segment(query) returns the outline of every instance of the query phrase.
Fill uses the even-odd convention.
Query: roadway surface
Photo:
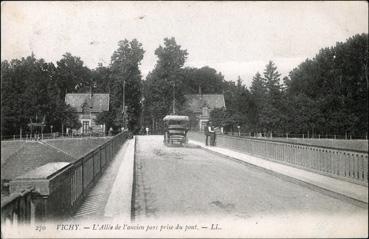
[[[354,220],[365,220],[368,210],[334,198],[294,183],[287,181],[256,168],[247,166],[231,160],[195,147],[168,147],[162,144],[163,136],[138,136],[136,144],[136,163],[135,168],[134,215],[136,219],[154,219],[170,217],[182,218],[188,216],[215,217],[219,218],[228,217],[240,219],[261,218],[271,216],[288,219],[287,221],[292,222],[297,218],[316,218],[315,215],[323,215],[321,223],[326,223],[327,218],[339,218],[343,220],[354,215],[360,215]]]

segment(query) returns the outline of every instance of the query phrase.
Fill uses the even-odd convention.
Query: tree
[[[266,66],[263,74],[264,78],[265,86],[267,92],[266,97],[266,101],[265,103],[259,112],[259,117],[262,128],[268,131],[277,131],[281,130],[283,124],[281,108],[282,106],[282,90],[280,82],[280,75],[274,62],[270,61]]]
[[[184,68],[182,72],[183,76],[183,91],[187,94],[196,94],[200,93],[207,94],[218,94],[222,93],[223,89],[224,76],[220,73],[217,73],[217,71],[210,67],[206,66],[199,69],[198,68],[188,67]]]
[[[170,77],[172,74],[177,72],[184,64],[186,60],[188,55],[187,50],[182,50],[180,45],[177,44],[174,37],[170,38],[165,38],[164,41],[164,46],[160,46],[155,50],[155,54],[158,58],[157,65],[156,63],[156,68],[161,70],[160,72],[161,76],[166,77]]]
[[[264,77],[265,85],[269,94],[273,96],[276,94],[277,96],[280,92],[281,88],[280,82],[280,78],[281,74],[278,72],[277,67],[273,61],[269,61],[265,68],[263,75]]]
[[[1,62],[1,132],[2,136],[7,135],[15,134],[20,123],[21,122],[17,122],[20,116],[19,109],[18,107],[22,105],[21,95],[24,89],[24,82],[21,77],[15,77],[15,68],[20,67],[21,61],[17,60],[12,60],[11,62],[5,61]]]
[[[173,99],[175,94],[177,112],[183,110],[183,105],[185,101],[183,91],[181,90],[184,85],[182,68],[184,64],[188,54],[186,50],[182,50],[180,45],[178,45],[173,37],[164,39],[164,46],[159,46],[155,52],[158,58],[157,63],[154,70],[148,74],[144,87],[145,103],[145,109],[146,119],[152,119],[152,122],[145,121],[145,125],[156,125],[160,124],[163,117],[171,112]]]
[[[312,125],[314,125],[314,131],[324,134],[339,134],[343,135],[348,132],[362,137],[368,130],[368,90],[367,73],[365,69],[368,63],[368,34],[360,34],[349,38],[345,43],[339,42],[333,47],[328,47],[320,50],[318,54],[312,59],[308,59],[302,63],[290,73],[290,80],[286,92],[289,102],[293,101],[300,102],[301,95],[307,99],[304,101],[320,102],[313,107],[304,107],[306,115],[317,114],[321,117],[309,120],[315,124],[303,124],[304,128],[295,128],[301,131],[312,131]],[[299,112],[301,109],[301,105],[295,103],[295,108],[290,109]]]
[[[111,90],[111,85],[112,87],[111,80],[111,70],[109,67],[105,67],[101,64],[99,63],[97,68],[91,71],[91,79],[93,83],[94,89],[95,92],[102,93],[109,93]]]
[[[60,98],[64,99],[66,94],[69,93],[79,92],[84,93],[88,92],[92,84],[91,79],[91,74],[90,69],[87,68],[79,57],[74,56],[69,53],[65,53],[61,60],[57,61],[57,66],[55,74],[58,86],[61,91]]]
[[[99,120],[105,119],[105,122],[108,126],[114,122],[115,128],[122,126],[123,120],[123,111],[125,111],[128,122],[128,128],[134,132],[139,130],[139,119],[141,111],[142,83],[139,66],[143,58],[144,52],[142,45],[135,38],[131,41],[126,40],[119,41],[117,50],[112,54],[110,69],[111,73],[110,94],[110,111],[114,113],[106,114],[105,112],[104,115],[99,117]],[[123,86],[125,89],[124,91],[125,95],[125,104],[127,111],[123,110]]]
[[[2,62],[2,87],[1,91],[2,95],[2,120],[1,124],[2,130],[2,135],[19,134],[20,128],[24,133],[29,130],[27,125],[32,119],[34,123],[37,117],[41,119],[45,117],[47,127],[44,132],[50,131],[50,125],[54,126],[54,131],[60,131],[64,121],[76,120],[76,117],[68,113],[64,100],[61,96],[61,90],[58,85],[55,75],[56,68],[53,63],[47,63],[42,59],[37,59],[33,55],[17,60],[12,60],[10,63],[6,61]]]
[[[265,79],[261,77],[261,75],[258,71],[253,78],[252,84],[250,88],[252,98],[251,101],[250,106],[250,110],[252,113],[251,121],[253,126],[254,126],[254,130],[258,131],[262,131],[263,125],[262,121],[263,122],[260,118],[263,110],[266,106],[267,91]]]

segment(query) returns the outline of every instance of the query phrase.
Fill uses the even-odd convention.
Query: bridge
[[[2,227],[11,235],[16,232],[12,228],[26,222],[62,237],[71,237],[76,235],[74,230],[62,230],[60,225],[77,225],[79,236],[96,237],[102,236],[115,237],[176,236],[181,235],[187,237],[198,236],[217,237],[238,236],[258,237],[295,236],[313,237],[342,236],[346,237],[359,236],[367,236],[368,224],[368,153],[364,151],[285,142],[275,140],[247,138],[219,135],[215,147],[204,146],[204,135],[197,132],[189,132],[189,144],[184,147],[170,147],[163,145],[163,135],[136,136],[130,139],[125,131],[72,163],[59,162],[47,164],[23,175],[10,182],[11,197],[2,204]],[[26,227],[22,232],[16,231],[17,235],[27,235],[22,233],[34,233],[35,227]],[[51,221],[56,225],[47,225]],[[175,229],[179,225],[183,229]]]

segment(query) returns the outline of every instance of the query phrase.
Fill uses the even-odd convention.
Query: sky
[[[225,76],[226,80],[236,81],[239,75],[247,86],[251,85],[252,78],[258,70],[261,74],[269,60],[274,61],[283,77],[307,58],[313,58],[321,48],[334,46],[336,42],[341,42],[358,33],[368,33],[368,5],[367,1],[337,2],[328,1],[290,2],[166,2],[85,2],[35,2],[1,2],[1,60],[25,57],[33,52],[35,56],[56,63],[66,51],[82,59],[86,66],[92,69],[101,63],[105,66],[110,65],[110,57],[118,47],[118,41],[125,39],[131,40],[135,38],[142,43],[145,53],[140,69],[144,77],[154,68],[157,59],[154,53],[165,37],[175,37],[177,43],[189,53],[185,66],[199,67],[208,66],[214,68]]]

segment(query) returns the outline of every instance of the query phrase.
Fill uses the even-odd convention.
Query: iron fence
[[[112,135],[100,133],[96,133],[76,134],[70,134],[64,133],[62,134],[58,132],[53,132],[55,133],[34,134],[10,135],[1,136],[1,141],[13,141],[17,140],[32,141],[48,139],[67,138],[80,138],[99,137],[103,137],[112,136]]]
[[[262,158],[295,166],[326,175],[337,177],[357,183],[367,185],[368,183],[368,152],[360,150],[351,150],[320,146],[315,146],[306,144],[286,142],[282,142],[270,140],[249,138],[226,136],[228,135],[217,135],[216,145],[220,147],[231,149],[240,152],[256,156]],[[189,132],[189,137],[194,140],[205,142],[205,135],[197,132]]]

